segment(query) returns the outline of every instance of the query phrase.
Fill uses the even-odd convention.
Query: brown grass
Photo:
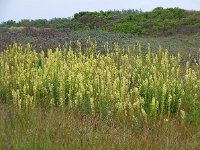
[[[200,149],[200,132],[199,127],[194,128],[190,125],[181,123],[175,120],[162,123],[157,123],[153,125],[136,124],[131,126],[126,123],[122,123],[107,119],[102,119],[98,117],[91,116],[87,114],[74,112],[75,113],[70,113],[66,110],[55,110],[49,111],[40,109],[36,109],[32,112],[22,112],[8,105],[0,104],[0,149],[66,149],[130,149]]]

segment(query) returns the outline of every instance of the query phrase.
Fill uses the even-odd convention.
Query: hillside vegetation
[[[159,7],[149,12],[144,12],[136,10],[111,11],[89,12],[81,12],[77,13],[71,18],[56,18],[49,20],[44,19],[32,20],[26,20],[26,19],[16,22],[12,20],[5,22],[0,25],[2,27],[26,27],[53,28],[63,30],[69,29],[73,30],[98,29],[107,31],[128,33],[132,34],[141,35],[153,35],[151,34],[171,35],[179,33],[184,34],[188,34],[198,32],[200,32],[200,11],[189,11],[178,8],[169,8],[165,9],[161,7]]]

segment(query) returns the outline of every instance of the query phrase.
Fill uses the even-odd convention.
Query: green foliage
[[[184,33],[185,33],[185,30],[193,30],[197,31],[200,26],[200,11],[188,11],[178,8],[169,8],[165,9],[161,7],[159,7],[149,12],[143,12],[140,10],[126,10],[118,11],[114,10],[95,12],[82,12],[76,13],[72,19],[71,18],[65,19],[67,18],[56,18],[49,20],[43,19],[33,20],[29,20],[25,19],[18,22],[12,21],[12,20],[5,22],[0,25],[2,27],[37,27],[63,29],[61,30],[68,28],[74,30],[96,29],[97,28],[103,30],[117,32],[129,33],[134,34],[161,34],[169,32],[168,34],[177,33],[179,28],[182,31],[178,31]]]
[[[116,22],[116,26],[113,29],[113,31],[129,33],[136,34],[141,34],[158,33],[162,31],[164,31],[171,28],[175,28],[177,25],[181,24],[181,19],[185,17],[186,17],[186,11],[178,8],[171,9],[173,8],[165,9],[161,8],[163,7],[158,7],[151,12],[147,12],[141,13],[132,14],[123,19]]]

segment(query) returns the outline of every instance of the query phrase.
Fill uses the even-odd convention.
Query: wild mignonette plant
[[[97,49],[97,43],[89,39],[87,42],[87,47],[83,50],[79,41],[77,41],[77,48],[73,49],[70,43],[65,47],[60,47],[55,50],[49,49],[47,55],[43,51],[38,53],[28,44],[25,48],[18,44],[11,45],[10,47],[0,54],[0,100],[5,103],[10,103],[21,110],[29,110],[35,107],[42,107],[50,109],[55,107],[64,108],[71,110],[79,110],[103,117],[111,117],[123,120],[129,119],[133,121],[144,120],[169,119],[174,116],[179,116],[183,118],[187,115],[185,104],[191,103],[196,104],[200,99],[200,78],[199,80],[200,61],[196,61],[196,65],[193,70],[188,62],[186,67],[181,67],[181,57],[179,53],[177,57],[169,54],[167,50],[160,49],[158,53],[152,53],[149,45],[147,54],[142,55],[141,48],[139,43],[127,50],[121,49],[117,43],[114,44],[114,50],[111,51],[105,42],[105,53],[100,53]]]

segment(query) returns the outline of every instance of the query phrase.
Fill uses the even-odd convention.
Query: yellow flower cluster
[[[181,114],[181,117],[184,118],[182,104],[185,101],[199,101],[200,95],[200,80],[198,76],[199,62],[196,62],[196,71],[191,68],[187,62],[186,71],[181,71],[180,54],[177,57],[169,55],[168,50],[164,51],[160,48],[159,53],[155,54],[151,52],[150,45],[148,47],[148,52],[144,57],[141,52],[141,47],[138,43],[133,47],[128,48],[128,50],[120,49],[117,43],[114,44],[114,50],[110,51],[107,43],[105,46],[105,53],[101,53],[97,51],[97,42],[92,42],[90,38],[87,42],[88,47],[84,49],[81,47],[81,43],[77,40],[77,49],[73,49],[70,44],[64,48],[57,48],[54,52],[50,48],[47,53],[42,52],[36,53],[28,43],[27,47],[23,47],[19,44],[15,44],[11,46],[6,50],[0,54],[0,100],[13,103],[20,109],[29,109],[40,106],[49,108],[56,107],[81,110],[95,115],[116,117],[122,119],[127,119],[137,120],[138,117],[143,117],[146,122],[150,116],[154,119],[159,117],[168,120],[172,114]]]

